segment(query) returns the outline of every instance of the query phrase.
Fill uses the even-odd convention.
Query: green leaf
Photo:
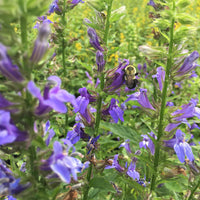
[[[120,8],[113,11],[112,11],[110,19],[110,23],[112,23],[119,20],[121,18],[125,15],[126,8],[127,7],[124,6],[120,7]]]
[[[94,177],[90,182],[90,187],[97,188],[103,190],[109,191],[111,192],[115,192],[115,191],[111,184],[103,177]]]
[[[112,132],[114,134],[121,137],[122,138],[126,139],[130,139],[131,142],[135,144],[139,144],[138,143],[141,139],[140,134],[135,130],[127,126],[119,125],[120,124],[115,124],[103,122],[102,121],[100,127],[107,130]]]

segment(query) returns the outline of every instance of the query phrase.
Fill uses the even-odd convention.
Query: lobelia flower
[[[97,140],[101,137],[100,136],[99,134],[98,136],[94,138],[92,136],[89,140],[89,142],[88,142],[86,147],[88,150],[87,154],[90,154],[91,151],[95,149],[97,149],[97,143],[96,145]]]
[[[25,141],[27,138],[27,133],[25,132],[20,131],[15,125],[11,123],[11,119],[10,112],[4,111],[5,110],[0,110],[0,141],[0,145],[4,145],[10,143],[21,141]]]
[[[90,39],[90,43],[95,49],[100,51],[104,51],[104,50],[101,46],[99,40],[99,38],[96,32],[93,28],[89,27],[88,26],[87,32]]]
[[[184,140],[185,134],[179,129],[177,129],[176,134],[176,142],[174,146],[174,149],[176,153],[179,160],[183,163],[185,161],[185,157],[187,157],[191,162],[194,161],[194,156],[192,152],[192,150],[190,146],[186,141],[185,143],[185,138]]]
[[[96,61],[98,68],[98,72],[102,72],[104,70],[105,62],[103,53],[101,51],[97,51],[96,56]]]
[[[117,153],[114,157],[113,161],[111,166],[109,165],[104,168],[107,169],[115,168],[117,171],[122,172],[125,170],[123,167],[121,167],[118,161],[118,159],[119,155]]]
[[[146,5],[149,5],[153,7],[155,10],[157,7],[154,1],[152,0],[150,0],[148,4]]]
[[[46,123],[44,132],[44,136],[48,135],[46,134],[49,133],[48,136],[45,141],[47,147],[50,143],[50,142],[55,135],[55,133],[53,129],[51,128],[50,130],[50,122],[49,119]]]
[[[80,113],[82,118],[86,120],[85,122],[91,125],[93,124],[94,120],[94,118],[89,108],[88,109],[88,104],[92,102],[96,101],[96,98],[89,93],[86,88],[80,88],[79,91],[80,95],[76,100],[76,105],[77,105],[74,110],[75,113],[79,112]]]
[[[174,103],[173,102],[169,102],[169,100],[166,104],[166,106],[170,107],[174,106]]]
[[[42,17],[38,17],[38,20],[41,22],[36,22],[35,27],[34,25],[33,29],[39,29],[41,24],[48,23],[46,24],[54,23],[50,20],[46,18],[48,17],[44,16],[40,16]]]
[[[146,150],[147,146],[149,148],[152,155],[154,155],[155,151],[155,146],[153,142],[149,136],[147,135],[140,135],[143,137],[143,141],[140,142],[139,145],[140,148],[145,148]],[[155,139],[157,138],[153,132],[150,132],[149,135]]]
[[[74,144],[78,142],[81,138],[85,140],[89,141],[90,137],[90,136],[85,133],[81,124],[82,123],[76,123],[74,126],[72,131],[68,131],[66,138],[66,139],[71,141],[72,144]]]
[[[199,112],[199,108],[197,107],[196,106],[198,99],[191,99],[189,103],[187,104],[181,105],[182,109],[180,109],[172,113],[171,115],[174,116],[173,119],[174,120],[178,123],[172,123],[168,124],[166,128],[165,127],[165,131],[169,131],[168,132],[172,130],[178,126],[182,123],[183,123],[187,124],[190,129],[191,127],[191,125],[187,122],[187,118],[191,118],[195,116],[198,116],[196,117],[200,118]]]
[[[192,71],[198,66],[200,65],[195,64],[194,61],[199,58],[199,53],[196,51],[195,51],[191,53],[185,60],[183,64],[176,73],[175,76],[180,77],[178,76],[182,76],[186,74],[187,74]]]
[[[61,144],[57,141],[55,141],[53,147],[54,152],[53,153],[48,160],[46,160],[44,164],[41,168],[42,169],[49,170],[51,169],[63,182],[70,183],[71,179],[71,175],[73,176],[74,180],[77,180],[77,173],[81,172],[84,166],[79,159],[72,157],[68,155],[68,152],[63,151],[63,148]],[[45,168],[42,167],[46,166],[45,167]]]
[[[113,119],[115,123],[117,123],[119,119],[123,122],[124,121],[123,117],[124,111],[116,104],[120,102],[119,101],[113,98],[112,97],[111,102],[108,108],[103,110],[102,109],[102,114],[105,115],[110,115]]]
[[[54,0],[51,4],[49,8],[48,14],[49,12],[50,14],[56,11],[60,11],[58,4],[58,1],[60,0]]]
[[[30,81],[27,86],[28,91],[35,97],[39,100],[39,104],[36,108],[35,113],[37,115],[43,115],[48,113],[52,110],[54,109],[56,111],[61,113],[65,113],[67,112],[67,108],[65,104],[65,102],[69,102],[75,107],[77,107],[77,104],[74,96],[66,91],[67,90],[60,89],[61,81],[59,77],[55,76],[50,76],[47,80],[48,80],[48,82],[45,87],[43,96],[41,95],[40,90],[40,89],[36,87],[33,81]],[[52,88],[50,88],[51,85],[55,86]]]
[[[124,76],[124,71],[125,67],[129,65],[129,60],[125,59],[123,61],[119,63],[119,66],[113,69],[107,71],[106,75],[105,90],[108,90],[110,92],[114,91],[118,89],[125,83]]]
[[[158,67],[157,70],[157,74],[156,75],[152,75],[152,78],[157,78],[158,84],[159,82],[159,88],[161,92],[163,88],[163,84],[165,79],[165,71],[163,67]]]
[[[140,176],[140,174],[135,170],[136,168],[136,163],[137,159],[133,158],[133,159],[128,168],[127,175],[131,177],[131,179],[132,177],[134,181],[136,178],[139,182]]]
[[[119,148],[122,147],[124,147],[126,149],[127,153],[132,153],[130,147],[130,142],[129,144],[130,140],[128,139],[120,145]]]
[[[131,95],[127,95],[128,97],[128,98],[125,102],[132,100],[133,101],[138,101],[138,102],[142,107],[150,109],[155,110],[149,101],[146,92],[147,94],[147,89],[144,89],[140,88],[140,92],[137,92]]]
[[[72,0],[71,4],[73,4],[72,7],[73,7],[80,3],[84,3],[84,1],[80,0]]]
[[[7,168],[5,163],[0,159],[0,194],[1,196],[10,195],[18,194],[19,193],[26,189],[29,185],[29,183],[25,184],[27,185],[22,185],[18,182],[20,182],[20,179],[15,179],[10,170],[10,169]]]
[[[18,66],[14,65],[13,65],[11,60],[7,54],[7,52],[6,47],[2,44],[0,42],[0,72],[6,77],[11,80],[15,82],[22,82],[24,79],[19,70]]]
[[[49,34],[50,36],[51,31],[49,23],[42,23],[39,28],[39,31],[38,36],[35,42],[34,47],[31,58],[30,57],[31,62],[36,63],[38,63],[42,58],[46,52],[49,46],[48,40]]]

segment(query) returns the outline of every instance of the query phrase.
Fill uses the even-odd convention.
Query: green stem
[[[193,189],[188,199],[189,200],[195,199],[193,197],[193,196],[195,192],[200,185],[200,178],[197,184]]]
[[[21,42],[23,46],[23,49],[24,47],[26,51],[28,45],[27,44],[27,17],[24,15],[20,17],[20,22],[21,36]]]
[[[30,170],[31,174],[34,178],[36,182],[38,182],[38,178],[39,178],[38,174],[38,170],[37,167],[34,162],[36,159],[36,151],[34,146],[30,146],[29,148],[29,152],[30,166]]]
[[[88,196],[89,189],[90,189],[89,185],[86,185],[85,188],[83,200],[87,200]],[[92,171],[92,164],[90,164],[90,166],[88,170],[87,177],[88,184],[90,182]]]
[[[157,169],[159,164],[160,146],[160,138],[162,137],[163,133],[163,123],[165,110],[166,104],[167,94],[167,90],[169,83],[169,81],[170,69],[172,65],[172,61],[173,57],[172,58],[173,46],[173,40],[174,28],[174,24],[175,20],[173,15],[172,18],[170,30],[170,40],[168,54],[167,62],[165,80],[162,95],[162,102],[161,106],[159,122],[158,129],[157,141],[156,142],[155,149],[154,168],[154,170],[151,182],[151,190],[152,192],[155,188],[155,186],[157,175]],[[175,1],[173,1],[173,10],[175,13]]]
[[[110,0],[108,6],[107,13],[106,24],[104,38],[105,45],[107,45],[108,35],[109,31],[110,21],[111,12],[112,4],[113,0]]]

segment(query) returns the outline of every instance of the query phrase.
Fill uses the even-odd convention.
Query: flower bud
[[[101,51],[97,51],[96,56],[96,61],[98,68],[98,72],[102,72],[104,70],[105,62],[103,53]]]
[[[48,39],[48,37],[51,31],[50,29],[50,25],[47,23],[43,23],[39,29],[39,31],[37,39],[36,39],[34,47],[31,58],[30,59],[33,63],[37,63],[41,60],[44,55],[46,51],[49,46]]]

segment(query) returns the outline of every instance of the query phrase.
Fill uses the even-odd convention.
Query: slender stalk
[[[89,185],[86,185],[85,188],[83,199],[83,200],[87,200],[88,196],[89,189],[90,189]],[[92,164],[90,164],[87,175],[87,179],[88,183],[90,182],[92,171]]]
[[[102,105],[102,101],[103,99],[101,94],[99,94],[99,97],[97,101],[97,110],[96,115],[95,132],[95,136],[99,135],[98,134],[98,132],[100,124],[101,117],[101,113],[100,113]],[[111,12],[112,4],[113,0],[110,0],[108,5],[107,14],[106,24],[105,28],[104,41],[105,45],[107,45],[108,35],[109,31],[110,21]],[[100,79],[101,83],[100,83],[101,85],[100,86],[102,92],[104,88],[104,73],[102,73]],[[106,61],[107,55],[106,57],[105,55],[105,63]]]
[[[24,48],[27,49],[27,45],[28,47],[27,42],[27,17],[24,15],[20,17],[20,22],[21,36],[21,41]]]
[[[65,48],[66,50],[65,45],[65,39],[64,34],[65,30],[64,32],[66,26],[66,22],[65,13],[66,12],[65,9],[66,4],[66,0],[64,0],[63,5],[62,20],[62,24],[64,28],[62,29],[64,29],[62,35],[62,61],[64,73],[65,78],[67,74],[66,68],[65,57]]]
[[[167,94],[167,90],[169,83],[169,81],[170,69],[172,65],[172,61],[173,43],[174,25],[175,20],[173,15],[172,18],[170,30],[170,40],[168,54],[167,63],[165,80],[162,95],[162,102],[161,106],[159,123],[158,128],[158,132],[155,150],[154,166],[154,170],[151,182],[151,190],[152,192],[155,188],[155,186],[157,175],[157,169],[159,164],[160,146],[160,138],[162,137],[163,133],[163,122],[165,110],[166,104]],[[175,13],[175,3],[173,0],[173,10]]]
[[[197,184],[193,189],[191,192],[190,196],[189,196],[188,200],[190,200],[194,199],[193,196],[198,187],[200,187],[200,178]]]
[[[104,40],[106,46],[107,44],[109,30],[110,22],[111,11],[112,5],[113,0],[110,0],[109,3],[107,11],[106,25],[105,29]]]

